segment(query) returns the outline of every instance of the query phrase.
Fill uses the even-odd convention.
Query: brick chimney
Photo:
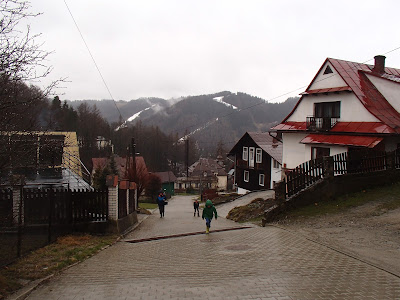
[[[379,73],[384,73],[385,71],[385,59],[386,57],[382,55],[378,55],[374,57],[375,61],[375,62],[374,66],[373,71]]]

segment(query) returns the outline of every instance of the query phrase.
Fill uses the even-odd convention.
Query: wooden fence
[[[50,221],[54,224],[73,224],[82,222],[107,221],[108,217],[108,191],[86,190],[43,189],[23,189],[24,221],[27,224],[46,224]]]
[[[334,176],[346,174],[366,173],[384,170],[391,168],[400,169],[400,149],[393,152],[359,151],[341,153],[331,157],[333,164],[333,174]],[[322,159],[317,160],[311,160],[300,165],[294,169],[287,173],[285,180],[286,190],[285,188],[286,198],[287,198],[314,184],[319,180],[323,179],[327,171]],[[392,157],[393,162],[389,160],[389,156]]]
[[[0,227],[7,227],[12,226],[13,218],[13,194],[11,189],[1,189],[0,192]]]
[[[311,160],[301,164],[286,175],[286,197],[290,197],[306,187],[310,186],[319,180],[323,178],[324,174],[323,160],[321,159],[316,160]]]

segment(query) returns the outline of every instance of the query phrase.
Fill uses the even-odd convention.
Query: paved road
[[[192,199],[188,197],[175,197],[167,207],[165,219],[160,219],[157,212],[145,219],[139,228],[115,245],[106,249],[95,256],[67,270],[31,293],[28,299],[400,299],[400,278],[385,271],[308,240],[300,235],[274,227],[244,229],[186,236],[136,243],[127,242],[138,239],[204,230],[204,221],[192,215]],[[225,229],[238,226],[231,221],[220,218],[213,221],[212,230]]]

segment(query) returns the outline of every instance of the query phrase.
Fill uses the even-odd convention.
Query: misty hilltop
[[[233,93],[225,91],[213,94],[183,97],[179,100],[172,101],[159,98],[142,98],[128,102],[107,100],[98,101],[92,100],[73,101],[69,103],[76,108],[83,102],[96,106],[107,121],[111,123],[120,123],[119,110],[128,127],[139,121],[144,125],[157,126],[167,134],[173,134],[179,137],[191,136],[198,142],[199,148],[208,151],[215,148],[217,143],[222,142],[228,149],[247,131],[266,131],[279,122],[292,110],[299,98],[290,98],[281,103],[269,103],[260,98],[243,93]]]

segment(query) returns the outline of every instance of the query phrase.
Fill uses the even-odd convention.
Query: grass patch
[[[311,205],[305,206],[289,212],[286,215],[291,218],[304,217],[311,217],[329,214],[339,213],[346,210],[363,205],[370,202],[380,202],[377,207],[377,211],[385,212],[386,211],[395,209],[400,207],[400,183],[393,184],[395,185],[381,187],[369,190],[364,190],[360,192],[350,194],[339,197],[331,201],[323,201],[317,202]]]
[[[56,242],[34,251],[11,264],[0,269],[0,299],[21,288],[24,282],[43,278],[49,275],[57,272],[72,264],[82,261],[92,256],[105,247],[117,241],[118,235],[97,236],[85,235],[69,235],[58,238]]]
[[[158,205],[154,203],[141,203],[140,201],[139,206],[139,208],[148,209],[154,209],[158,207]]]
[[[263,217],[264,211],[274,205],[275,203],[273,199],[267,199],[257,198],[250,203],[244,206],[235,207],[228,213],[227,218],[240,223],[247,222],[252,222],[256,223],[260,221]]]

